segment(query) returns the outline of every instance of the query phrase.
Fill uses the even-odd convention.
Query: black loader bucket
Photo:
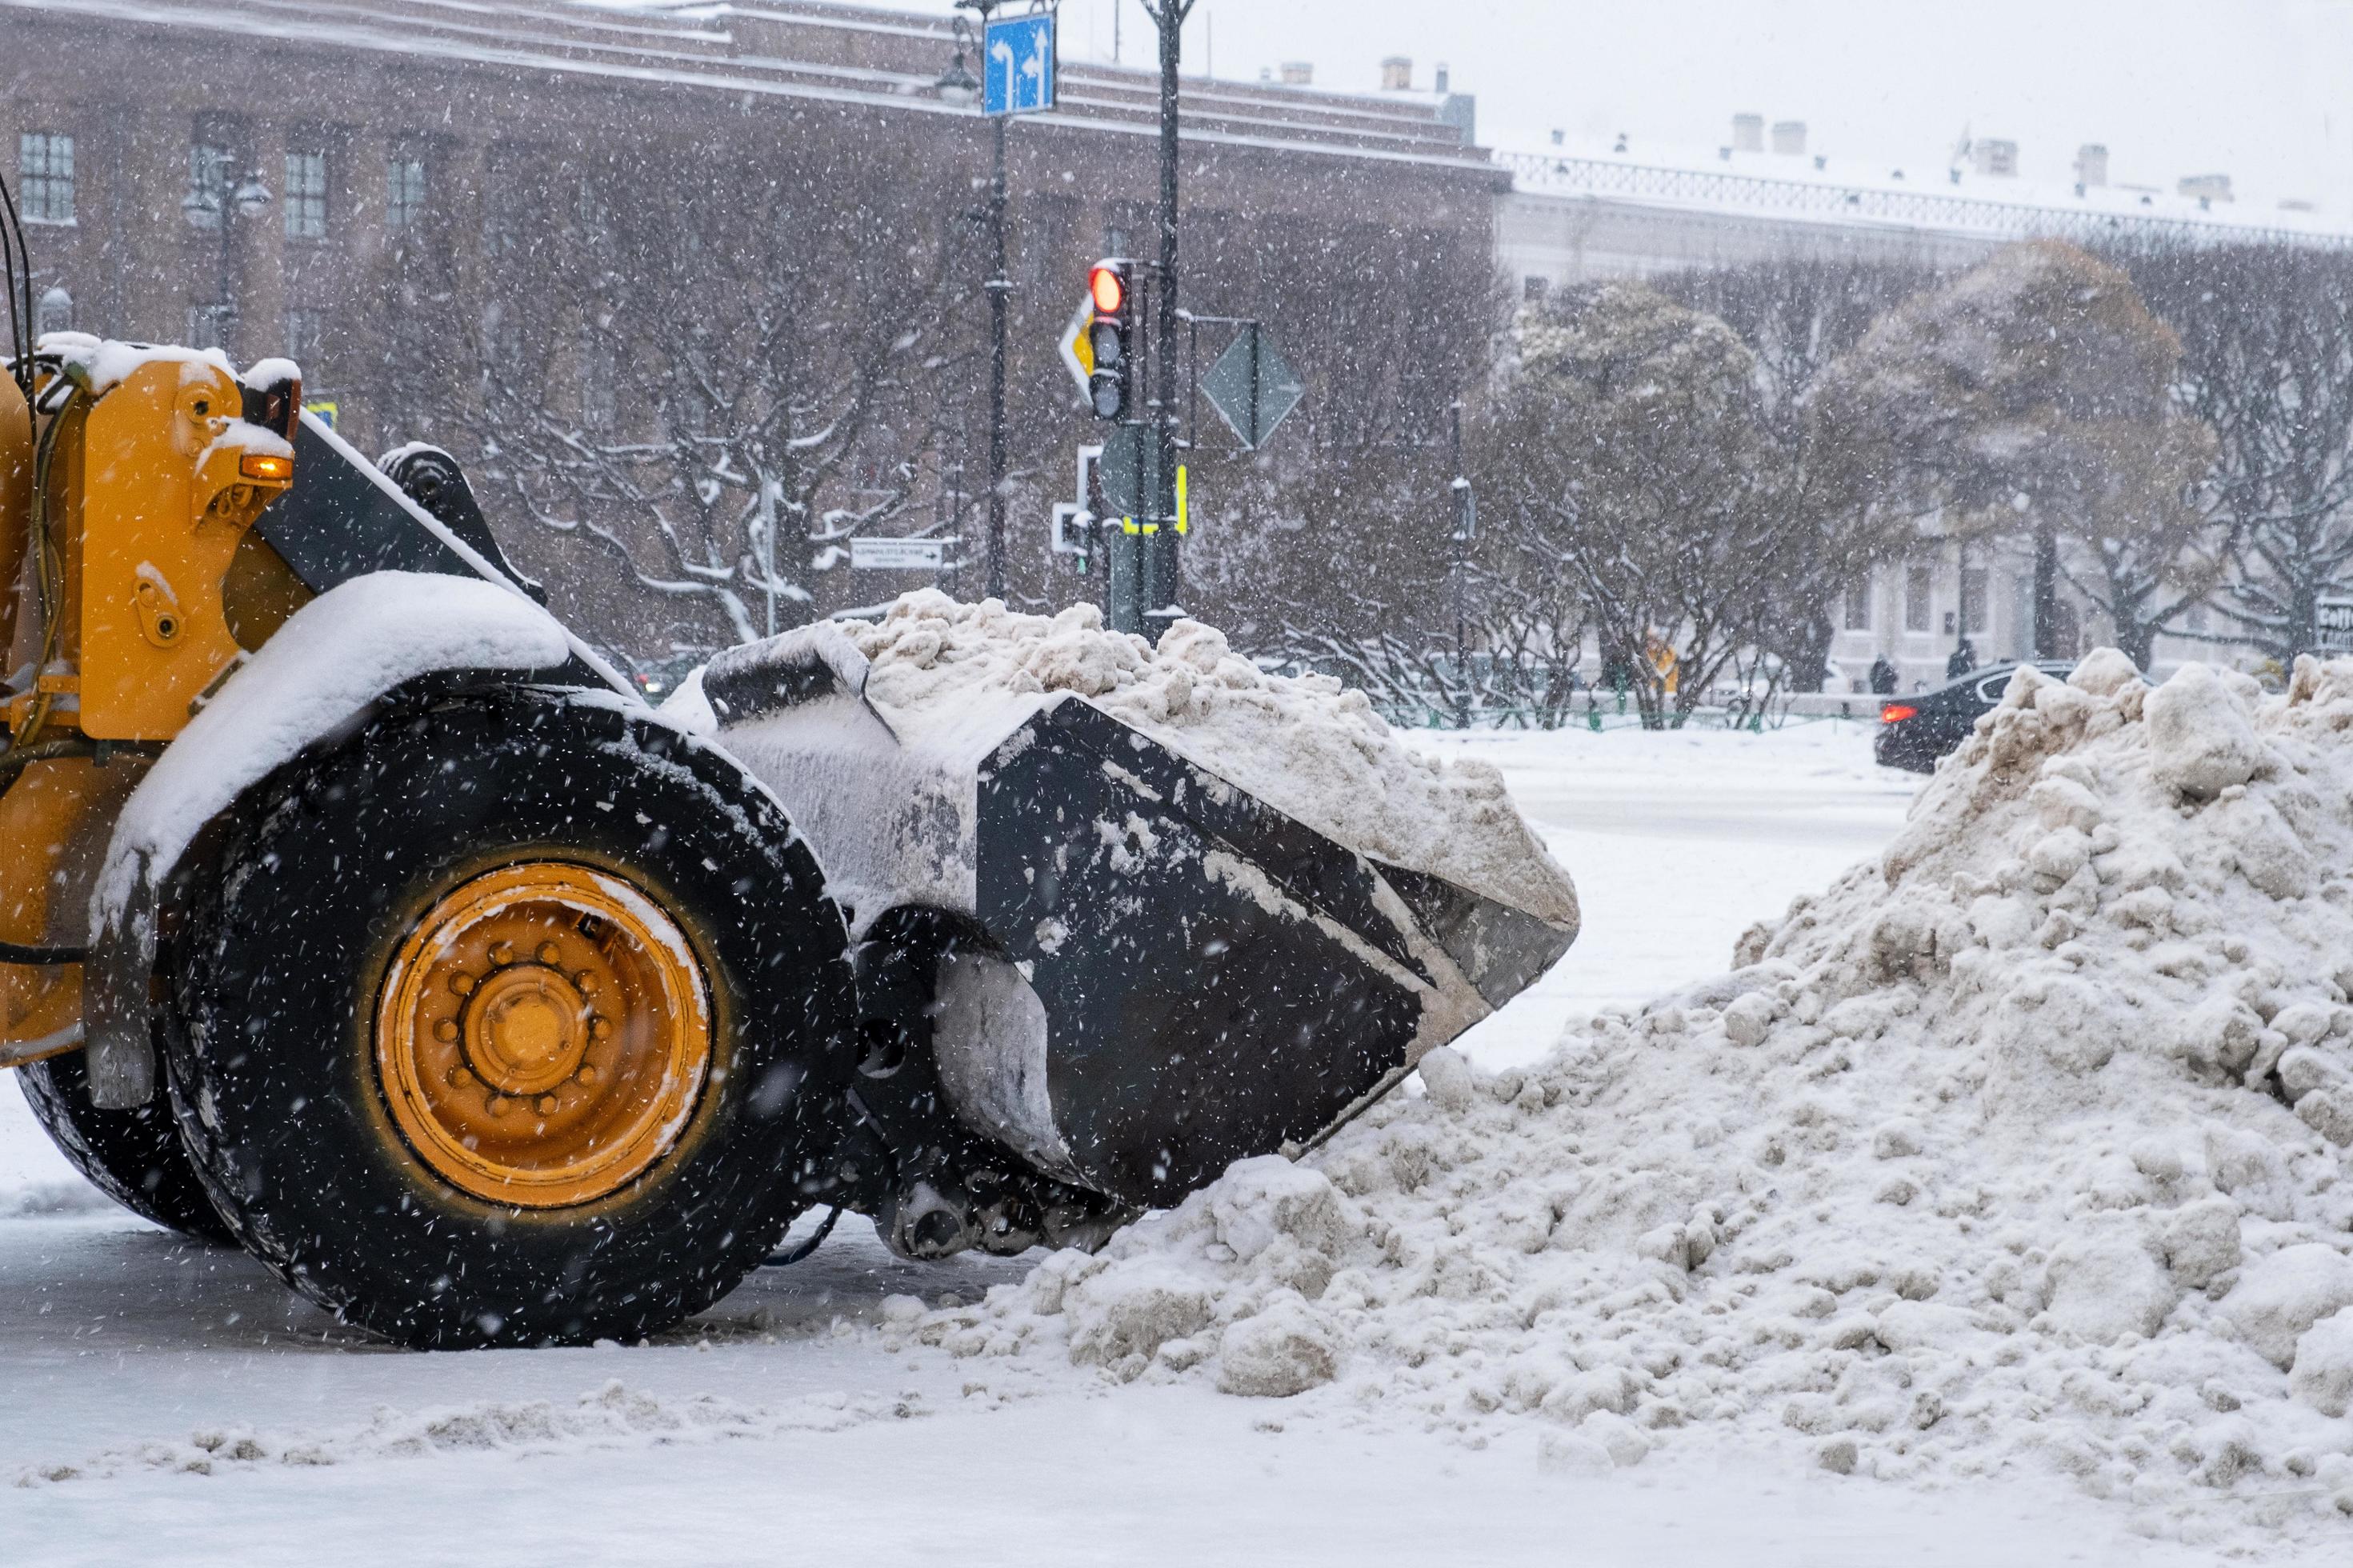
[[[728,652],[705,671],[704,692],[722,725],[716,739],[776,791],[861,928],[910,903],[954,912],[985,933],[984,956],[960,952],[939,977],[934,1041],[942,1079],[959,1116],[1053,1175],[1135,1205],[1166,1206],[1244,1157],[1311,1143],[1534,980],[1563,954],[1577,933],[1471,889],[1374,860],[1297,821],[1072,692],[976,699],[949,723],[895,726],[864,700],[865,659],[837,628],[822,626]]]

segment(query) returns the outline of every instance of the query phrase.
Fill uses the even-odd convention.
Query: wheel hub
[[[614,878],[566,862],[540,861],[501,868],[465,881],[419,917],[389,965],[377,1005],[375,1060],[385,1101],[405,1141],[434,1173],[474,1196],[526,1206],[553,1207],[596,1201],[636,1180],[666,1153],[697,1105],[711,1060],[712,1025],[702,968],[675,921],[644,894]]]
[[[571,1079],[579,1067],[588,1044],[591,1017],[585,1000],[568,978],[553,968],[533,963],[497,971],[467,998],[461,1027],[466,1059],[473,1073],[496,1090],[513,1096],[535,1096]]]

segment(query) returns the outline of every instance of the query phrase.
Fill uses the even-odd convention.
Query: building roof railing
[[[1903,190],[1629,162],[1624,159],[1499,151],[1493,157],[1524,192],[1633,202],[1829,225],[1858,223],[2000,238],[2053,237],[2088,245],[2130,240],[2193,245],[2265,244],[2337,249],[2353,248],[2353,232],[2316,221],[2309,226],[1997,200],[1925,190]]]

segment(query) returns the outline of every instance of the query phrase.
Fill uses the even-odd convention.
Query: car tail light
[[[1883,723],[1898,723],[1916,717],[1918,710],[1914,705],[1893,703],[1883,707],[1880,719]]]

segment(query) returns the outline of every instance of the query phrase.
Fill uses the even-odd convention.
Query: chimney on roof
[[[2232,179],[2229,174],[2219,173],[2182,177],[2178,183],[2179,195],[2198,199],[2202,203],[2232,201]]]
[[[1282,84],[1289,86],[1311,86],[1314,79],[1314,68],[1311,61],[1285,61],[1279,67]]]
[[[1433,91],[1437,94],[1442,96],[1450,93],[1450,70],[1447,62],[1441,61],[1435,66]]]
[[[1771,129],[1773,152],[1779,155],[1803,155],[1806,150],[1807,124],[1801,121],[1786,121],[1774,123]]]
[[[2018,145],[2015,141],[2000,139],[1978,139],[1971,148],[1977,174],[1989,177],[2013,177],[2017,174]]]
[[[1411,89],[1411,61],[1409,58],[1392,56],[1381,61],[1381,89],[1388,91],[1408,91]]]
[[[2075,162],[2076,182],[2081,188],[2105,187],[2108,182],[2108,149],[2102,143],[2086,143],[2080,147]]]
[[[1732,151],[1760,153],[1764,148],[1765,119],[1760,113],[1737,113],[1733,118]]]

